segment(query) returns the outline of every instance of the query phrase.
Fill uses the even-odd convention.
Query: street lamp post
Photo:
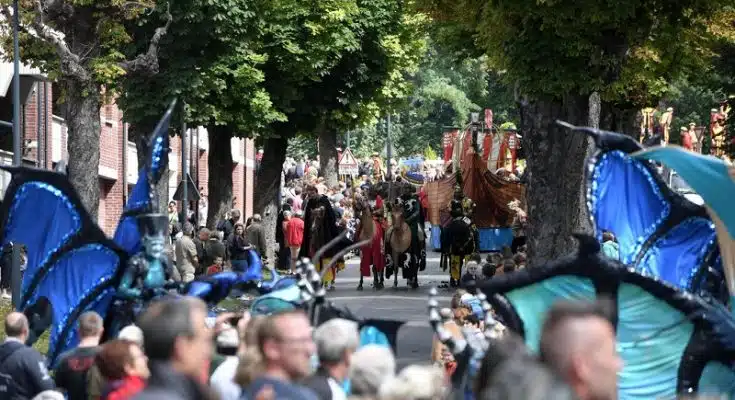
[[[18,0],[13,0],[13,53],[14,70],[13,81],[13,165],[17,167],[21,166],[22,149],[21,144],[20,109],[20,65],[19,42],[19,9]],[[11,282],[12,305],[15,309],[20,306],[21,272],[21,256],[19,243],[12,243]]]
[[[391,128],[391,117],[388,113],[386,121],[386,139],[387,147],[386,151],[387,161],[387,177],[389,182],[393,182],[392,169],[392,164],[391,166],[392,158],[392,151]]]
[[[182,116],[181,139],[181,147],[182,191],[182,209],[181,228],[182,230],[188,218],[188,172],[187,145],[186,140],[187,132],[187,128],[185,111],[186,103],[182,101]]]

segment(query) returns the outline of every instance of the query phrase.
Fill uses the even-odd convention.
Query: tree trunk
[[[68,178],[78,193],[83,204],[89,213],[93,220],[97,220],[99,207],[100,193],[99,169],[100,153],[100,134],[101,130],[100,117],[101,103],[100,88],[92,82],[80,82],[70,79],[62,79],[60,83],[65,93],[65,118],[68,129],[67,149],[68,153]]]
[[[589,96],[588,103],[588,111],[587,126],[594,128],[600,129],[600,122],[602,110],[602,102],[599,93],[595,92]],[[582,217],[579,221],[579,226],[580,232],[593,232],[594,228],[589,216],[587,207],[586,196],[587,195],[586,186],[583,181],[579,189],[579,212]],[[591,139],[587,139],[585,150],[585,160],[589,158],[595,151],[595,147],[594,143]],[[587,168],[583,165],[582,169]],[[584,181],[584,172],[582,175]]]
[[[288,141],[285,135],[281,135],[281,137],[275,138],[269,138],[264,141],[264,149],[262,162],[257,177],[259,184],[254,187],[254,213],[260,213],[263,218],[263,225],[266,234],[267,250],[267,259],[273,260],[273,250],[278,248],[275,239],[275,234],[276,222],[279,210],[278,197],[281,185],[281,175],[286,156]]]
[[[128,140],[134,142],[136,147],[138,171],[134,171],[137,177],[140,170],[147,162],[149,149],[148,142],[151,134],[155,128],[155,125],[130,124],[128,132]],[[155,188],[158,192],[158,204],[153,206],[153,212],[167,213],[167,207],[169,196],[169,189],[168,180],[170,173],[168,165],[161,175],[161,178]]]
[[[331,188],[338,184],[337,145],[337,135],[335,131],[330,128],[327,124],[323,124],[320,128],[318,141],[320,162],[320,173],[325,179],[326,185]]]
[[[234,166],[231,147],[232,130],[226,126],[216,126],[212,123],[208,128],[209,151],[208,164],[209,173],[208,188],[209,199],[207,221],[206,227],[214,229],[218,221],[224,218],[226,213],[232,208],[233,190],[233,183],[232,174]]]
[[[555,119],[563,120],[576,125],[588,125],[590,121],[589,108],[590,104],[588,96],[569,96],[562,99],[539,98],[523,104],[521,108],[522,119],[523,143],[526,149],[528,176],[527,196],[529,224],[528,233],[528,252],[533,264],[537,265],[566,254],[575,250],[577,246],[571,234],[584,231],[586,216],[584,212],[580,191],[583,180],[584,162],[588,147],[588,138],[580,133],[574,133],[555,124]]]

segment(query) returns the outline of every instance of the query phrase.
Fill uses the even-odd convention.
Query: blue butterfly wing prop
[[[160,179],[168,164],[169,138],[169,129],[171,117],[177,100],[174,100],[158,123],[151,136],[148,146],[149,153],[146,159],[146,165],[140,168],[137,181],[131,192],[123,214],[118,224],[114,237],[116,243],[130,254],[134,254],[140,251],[141,241],[135,218],[138,215],[152,211],[153,206],[152,201],[152,191],[155,185]]]
[[[691,202],[681,195],[675,192],[665,183],[654,164],[629,156],[644,148],[631,137],[616,133],[562,124],[575,130],[584,132],[594,139],[597,151],[588,159],[586,171],[587,206],[598,240],[602,240],[602,231],[611,231],[615,236],[619,245],[620,261],[631,266],[643,274],[661,279],[679,288],[694,292],[706,292],[726,301],[720,294],[726,292],[716,277],[722,275],[721,265],[716,263],[718,250],[715,229],[704,208]]]
[[[0,220],[5,221],[0,240],[4,246],[11,243],[24,245],[27,256],[27,266],[22,280],[21,299],[17,308],[31,317],[31,328],[40,332],[51,326],[48,358],[52,366],[60,353],[76,345],[78,341],[74,324],[78,316],[85,311],[94,310],[104,317],[112,299],[126,259],[127,254],[110,241],[90,217],[65,175],[49,171],[23,168],[6,168],[13,176],[0,209]]]
[[[624,367],[619,376],[619,398],[624,400],[633,399],[671,398],[678,393],[704,392],[734,395],[735,370],[729,361],[735,356],[735,322],[725,307],[719,302],[692,295],[658,279],[644,276],[618,262],[603,258],[599,253],[599,245],[594,238],[585,237],[578,256],[566,258],[550,264],[526,269],[494,278],[480,287],[508,328],[521,335],[532,350],[537,351],[544,317],[551,306],[558,300],[593,300],[600,296],[613,299],[615,306],[612,322],[616,329],[618,350],[624,362]]]

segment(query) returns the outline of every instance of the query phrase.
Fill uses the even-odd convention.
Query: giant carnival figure
[[[478,248],[478,236],[477,229],[472,222],[471,216],[474,211],[475,205],[473,201],[464,195],[460,183],[455,186],[454,194],[449,206],[451,220],[441,229],[441,268],[446,271],[448,264],[450,271],[450,287],[458,287],[461,276],[461,271],[466,258],[476,252]]]
[[[167,225],[167,216],[153,212],[157,204],[155,185],[167,167],[168,159],[169,122],[175,105],[174,101],[156,127],[149,142],[146,164],[141,168],[138,180],[132,191],[113,238],[108,238],[85,209],[76,191],[65,175],[59,172],[21,167],[5,167],[13,175],[0,209],[0,242],[4,247],[18,242],[27,248],[28,263],[21,283],[21,296],[15,308],[28,316],[31,333],[27,344],[32,344],[44,331],[50,328],[47,360],[53,366],[61,353],[76,346],[79,340],[76,325],[77,317],[86,311],[94,311],[104,318],[106,337],[116,337],[118,328],[132,321],[151,299],[169,293],[195,295],[205,300],[211,307],[227,296],[231,288],[262,279],[260,258],[255,251],[250,252],[251,268],[244,274],[225,272],[181,286],[170,280],[170,266],[163,254]]]
[[[371,241],[360,249],[360,280],[356,290],[363,290],[363,278],[373,276],[373,289],[378,290],[383,289],[384,284],[385,251],[384,234],[386,227],[383,218],[383,200],[374,187],[370,187],[367,194],[355,196],[353,208],[359,221],[357,231],[358,238],[366,228],[370,228],[373,232]]]
[[[613,299],[614,309],[609,317],[617,336],[617,348],[624,365],[618,376],[618,398],[625,400],[674,398],[678,395],[711,395],[723,398],[735,398],[735,318],[733,314],[735,287],[735,210],[731,205],[735,190],[735,170],[723,160],[691,152],[674,145],[645,149],[629,136],[563,124],[577,132],[583,132],[593,137],[597,150],[588,159],[586,169],[587,207],[596,237],[576,235],[580,245],[575,255],[499,276],[480,285],[480,289],[508,329],[518,334],[532,351],[538,351],[542,325],[547,311],[559,300],[593,301],[600,297]],[[487,343],[476,347],[468,340],[457,340],[444,332],[440,336],[454,352],[462,374],[452,377],[455,394],[464,393],[478,353],[487,349]],[[668,187],[649,159],[674,169],[702,198],[706,206],[695,205]],[[619,241],[620,261],[605,257],[599,250],[603,230],[613,232]]]
[[[409,285],[414,289],[418,288],[418,272],[425,269],[426,263],[425,240],[421,222],[423,215],[422,209],[414,188],[410,184],[406,184],[400,189],[404,192],[392,203],[390,209],[392,224],[386,233],[385,238],[386,270],[386,278],[390,279],[391,275],[395,273],[393,286],[397,288],[398,270],[401,269],[403,278],[407,280]]]
[[[313,185],[308,185],[305,190],[306,200],[304,218],[305,227],[303,240],[299,255],[300,258],[308,258],[312,259],[316,266],[318,271],[322,272],[323,268],[328,264],[336,252],[342,249],[347,241],[330,248],[317,259],[312,258],[318,252],[316,251],[340,235],[337,223],[337,217],[327,196],[319,194],[317,188]],[[334,284],[338,270],[345,267],[343,262],[338,262],[324,274],[325,284],[329,290],[334,289]]]

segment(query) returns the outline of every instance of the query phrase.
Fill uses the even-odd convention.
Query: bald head
[[[6,316],[5,321],[5,332],[7,337],[17,338],[24,341],[28,334],[29,330],[29,325],[28,320],[24,314],[19,312],[12,312]]]

